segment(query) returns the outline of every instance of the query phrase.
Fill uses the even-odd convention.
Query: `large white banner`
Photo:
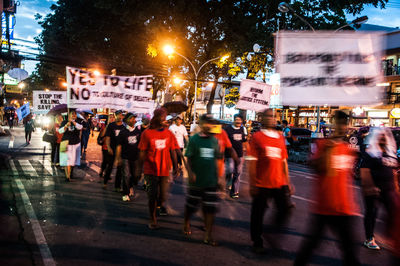
[[[258,82],[254,80],[248,80],[246,79],[241,81],[240,86],[240,95],[239,100],[236,106],[237,109],[250,110],[254,111],[259,112],[263,111],[269,107],[270,103],[270,95],[272,86],[262,82]]]
[[[67,96],[66,98],[67,92],[65,91],[33,91],[33,112],[38,114],[42,114],[46,113],[52,108],[57,105],[62,104],[66,104],[67,102]]]
[[[139,113],[150,113],[154,108],[154,103],[151,91],[153,83],[153,76],[123,76],[101,75],[96,75],[92,72],[83,70],[78,68],[66,67],[67,83],[67,102],[69,108],[80,108],[84,109],[99,108],[103,108],[120,109],[128,111],[133,111]]]
[[[383,38],[381,33],[335,32],[294,32],[280,31],[277,36],[277,47],[276,52],[277,70],[280,74],[282,101],[283,105],[350,105],[379,104],[383,95],[383,88],[376,85],[383,80],[381,68],[381,58],[383,46]]]

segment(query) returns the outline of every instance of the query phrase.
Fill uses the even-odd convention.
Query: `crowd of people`
[[[243,125],[244,119],[239,115],[235,115],[233,123],[224,127],[209,114],[200,116],[198,128],[189,136],[181,116],[171,117],[163,107],[155,110],[152,119],[144,117],[138,126],[136,113],[125,113],[121,110],[116,111],[100,129],[97,142],[101,147],[103,157],[100,175],[105,190],[110,180],[113,167],[117,168],[114,185],[114,190],[121,193],[123,202],[134,200],[139,181],[143,178],[144,188],[148,195],[149,229],[154,230],[160,227],[157,219],[158,215],[168,215],[167,200],[171,181],[187,175],[188,186],[184,211],[183,234],[191,236],[191,217],[201,207],[203,213],[205,233],[204,243],[213,246],[219,245],[213,236],[213,226],[219,202],[225,196],[224,190],[233,199],[240,198],[240,182],[245,163],[248,171],[250,195],[252,199],[250,221],[250,234],[253,245],[252,250],[259,255],[266,252],[264,241],[274,248],[278,240],[263,233],[264,216],[270,201],[274,201],[277,210],[272,221],[275,233],[283,230],[295,208],[290,196],[296,191],[290,179],[287,148],[290,135],[286,120],[278,130],[273,110],[269,109],[259,114],[260,129],[250,134]],[[335,129],[333,137],[316,140],[316,151],[310,159],[310,165],[316,174],[312,196],[313,202],[309,233],[301,245],[294,265],[306,265],[327,228],[336,234],[340,242],[345,265],[360,265],[354,223],[360,207],[355,199],[354,172],[357,154],[344,139],[347,130],[348,116],[339,110],[335,114]],[[371,129],[365,141],[367,147],[362,150],[361,185],[365,205],[364,216],[365,238],[364,246],[378,251],[380,247],[374,236],[374,228],[379,201],[383,203],[388,215],[386,226],[390,242],[399,262],[400,220],[400,208],[396,145],[390,130],[383,128]],[[67,180],[71,178],[73,167],[80,164],[82,132],[84,121],[77,119],[76,111],[70,111],[67,121],[57,116],[55,126],[56,142],[52,159],[64,166]]]

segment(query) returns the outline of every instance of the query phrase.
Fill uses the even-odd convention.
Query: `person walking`
[[[113,122],[116,120],[115,119],[114,115],[109,115],[105,122],[100,124],[99,134],[97,139],[97,143],[102,146],[101,147],[102,153],[102,158],[101,169],[99,175],[100,179],[103,180],[103,185],[104,183],[104,177],[105,171],[107,168],[110,162],[112,163],[112,159],[110,154],[108,153],[108,149],[107,144],[105,140],[105,135],[108,124]]]
[[[159,228],[156,215],[157,203],[159,200],[161,205],[160,213],[166,211],[165,204],[167,197],[168,186],[170,170],[172,165],[174,171],[174,175],[176,175],[177,169],[177,163],[176,150],[180,149],[173,134],[167,127],[168,123],[166,119],[167,113],[166,109],[162,108],[154,110],[154,115],[150,122],[150,126],[142,133],[139,145],[140,154],[139,159],[139,166],[143,164],[143,170],[147,186],[148,202],[150,221],[148,225],[149,229],[155,229]],[[138,167],[138,177],[140,174],[141,168]]]
[[[247,142],[247,131],[243,124],[243,119],[238,113],[234,117],[234,125],[228,125],[225,129],[233,148],[237,154],[238,160],[234,161],[229,152],[225,152],[225,158],[226,178],[227,182],[232,182],[232,184],[230,192],[230,196],[235,199],[239,198],[239,194],[240,178],[242,172],[244,160],[244,149],[243,144]]]
[[[279,231],[287,221],[290,213],[290,207],[288,206],[284,186],[289,186],[294,192],[294,189],[290,182],[287,161],[288,156],[284,139],[281,133],[275,130],[276,123],[272,109],[268,109],[261,114],[261,130],[254,133],[250,141],[249,162],[250,194],[252,198],[250,230],[253,243],[253,252],[260,254],[265,253],[262,236],[263,232],[263,219],[265,211],[268,206],[268,200],[272,198],[277,208],[277,212],[274,221],[274,226]],[[274,241],[269,236],[268,240],[273,247],[277,247]]]
[[[89,118],[87,113],[83,112],[82,114],[84,119],[82,121],[82,127],[83,125],[82,134],[81,153],[86,153],[86,151],[90,135],[92,128],[91,121],[89,121]]]
[[[292,133],[287,120],[283,120],[282,122],[283,130],[282,128],[283,135],[285,139],[285,144],[288,151],[291,147],[292,141]]]
[[[397,153],[397,146],[391,130],[387,128],[374,128],[366,140],[368,145],[363,160],[360,171],[365,210],[364,223],[366,239],[363,244],[366,247],[373,250],[380,250],[379,246],[376,242],[374,236],[374,229],[378,208],[378,204],[382,202],[387,212],[387,228],[391,228],[393,224],[395,206],[395,202],[397,191],[397,185],[395,181],[396,171],[398,165],[396,151]]]
[[[105,170],[103,188],[105,189],[109,180],[111,180],[111,175],[113,168],[115,160],[116,150],[117,138],[122,129],[126,127],[123,123],[124,114],[122,110],[117,110],[114,114],[115,118],[115,122],[112,122],[108,124],[105,134],[105,142],[107,146],[108,155],[107,158],[107,167]],[[117,170],[115,178],[114,188],[116,192],[120,192],[121,190],[122,167],[117,165]]]
[[[186,143],[188,142],[188,133],[186,127],[182,124],[183,122],[182,116],[178,115],[175,120],[175,123],[170,126],[169,129],[174,135],[175,136],[181,152],[177,154],[178,166],[179,171],[179,175],[182,175],[183,171],[182,169],[183,167],[182,153]]]
[[[62,115],[58,114],[57,114],[54,119],[54,122],[52,127],[50,131],[52,135],[56,136],[55,137],[55,141],[53,142],[51,142],[51,163],[54,165],[59,165],[59,151],[60,145],[62,138],[63,134],[60,134],[59,131],[60,126],[63,120]]]
[[[116,157],[117,163],[122,169],[123,183],[122,201],[130,201],[134,196],[134,186],[137,186],[139,179],[136,168],[138,167],[137,162],[139,158],[139,150],[138,146],[140,141],[141,131],[140,127],[138,126],[135,127],[137,115],[133,113],[129,113],[125,115],[126,127],[122,129],[117,139]]]
[[[334,233],[338,236],[343,255],[344,265],[360,265],[357,253],[356,243],[354,233],[356,232],[355,223],[356,216],[359,210],[358,204],[355,200],[355,189],[353,186],[353,170],[355,159],[355,155],[344,138],[347,131],[348,115],[341,111],[336,111],[334,116],[335,128],[333,137],[328,139],[321,139],[316,142],[317,148],[316,152],[311,159],[311,163],[316,172],[317,176],[315,182],[313,195],[315,196],[312,211],[312,215],[308,237],[304,240],[296,257],[294,265],[306,265],[312,255],[313,251],[321,240],[325,228],[329,228]]]
[[[212,229],[217,209],[218,197],[217,193],[218,185],[223,185],[218,179],[217,160],[220,155],[217,138],[216,140],[211,132],[212,126],[216,122],[210,113],[200,116],[199,124],[201,131],[190,138],[185,155],[188,159],[189,186],[186,200],[184,216],[184,226],[183,231],[185,235],[191,235],[191,231],[190,220],[192,216],[197,210],[200,204],[202,204],[205,228],[205,234],[203,243],[216,247],[217,243],[212,236]]]
[[[70,182],[73,175],[73,168],[80,165],[81,151],[81,139],[80,137],[82,128],[81,121],[77,120],[77,114],[75,110],[69,111],[68,119],[62,122],[58,131],[61,134],[63,134],[62,140],[60,144],[60,166],[66,167],[65,168],[66,181]]]
[[[24,127],[25,127],[25,134],[26,144],[30,144],[31,140],[32,133],[35,129],[34,122],[32,118],[31,114],[29,114],[26,119]]]

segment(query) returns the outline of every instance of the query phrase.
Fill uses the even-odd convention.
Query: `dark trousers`
[[[302,245],[298,253],[294,264],[295,266],[306,265],[310,259],[313,251],[318,245],[323,235],[325,228],[328,228],[338,236],[343,254],[343,265],[353,266],[354,265],[361,265],[358,258],[358,252],[354,234],[355,230],[354,225],[355,216],[346,216],[324,215],[320,215],[314,214],[310,226],[309,237],[303,241]]]
[[[26,132],[25,130],[25,136],[26,142],[30,141],[31,139],[32,131],[31,130],[27,130]]]
[[[108,156],[110,156],[107,150],[103,150],[102,148],[102,156],[101,171],[101,175],[102,177],[104,173],[105,175],[105,171],[107,168],[107,166],[109,162],[112,159],[108,159]]]
[[[83,151],[87,149],[87,147],[90,135],[90,131],[89,133],[85,132],[82,132],[81,145],[81,151]]]
[[[107,161],[106,164],[105,172],[104,177],[104,184],[107,184],[110,179],[111,181],[111,174],[112,172],[115,159],[115,150],[113,155],[108,154],[108,152],[106,151],[108,155],[106,158]],[[117,166],[117,170],[115,178],[115,188],[119,189],[121,188],[122,172],[122,168],[121,166]]]
[[[380,195],[380,196],[364,196],[365,210],[364,223],[366,239],[371,239],[374,235],[374,230],[378,209],[378,203],[382,202],[387,212],[387,228],[391,228],[393,224],[393,220],[394,216],[393,212],[395,208],[395,204],[394,201],[397,193],[393,190],[386,190],[382,189]]]
[[[262,232],[263,234],[263,222],[265,211],[268,206],[267,200],[271,198],[274,199],[275,204],[277,208],[277,212],[274,221],[274,226],[280,229],[287,222],[290,213],[290,209],[287,203],[285,191],[282,189],[275,189],[261,188],[257,187],[255,195],[252,196],[251,219],[250,228],[251,234],[251,238],[253,242],[253,247],[262,247],[263,245]]]
[[[128,195],[129,193],[130,188],[134,187],[132,186],[137,186],[139,178],[137,177],[136,176],[136,165],[137,161],[135,160],[131,160],[123,159],[121,169],[122,167],[123,183],[123,195]]]
[[[51,145],[51,162],[54,163],[59,163],[59,151],[60,145],[61,144],[57,143],[52,142]]]
[[[149,205],[150,213],[153,213],[152,212],[157,205],[162,206],[163,206],[166,201],[169,187],[169,183],[168,181],[169,177],[164,177],[149,175],[145,175],[145,177],[147,185],[147,190]]]

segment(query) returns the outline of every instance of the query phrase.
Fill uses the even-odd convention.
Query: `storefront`
[[[390,117],[392,121],[391,124],[391,126],[400,127],[400,108],[393,108],[390,112]]]
[[[371,110],[366,113],[368,113],[369,125],[379,127],[386,126],[384,127],[390,126],[389,114],[389,110]]]

